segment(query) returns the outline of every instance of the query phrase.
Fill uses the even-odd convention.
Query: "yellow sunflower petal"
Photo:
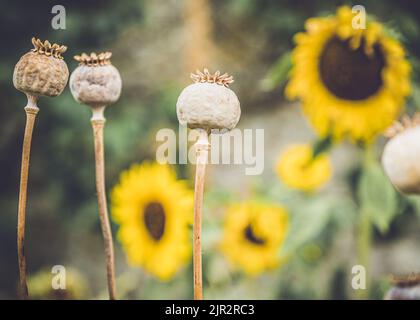
[[[225,221],[223,237],[220,246],[221,250],[229,262],[235,267],[243,271],[247,274],[253,276],[277,267],[281,265],[285,260],[281,255],[281,250],[288,228],[288,215],[286,210],[282,207],[278,205],[267,204],[252,202],[233,204],[227,209]]]
[[[324,154],[317,156],[314,160],[312,157],[312,150],[310,145],[302,144],[289,146],[281,155],[276,166],[276,172],[285,185],[297,189],[307,191],[313,191],[321,187],[330,179],[332,172],[332,167],[328,157]]]
[[[179,269],[189,261],[191,256],[190,233],[190,227],[193,217],[193,192],[189,189],[184,181],[177,180],[175,171],[167,165],[146,162],[140,165],[134,165],[128,170],[121,174],[120,181],[114,188],[111,195],[112,207],[112,217],[120,226],[118,233],[118,238],[124,250],[131,265],[141,267],[161,280],[167,280],[174,276]]]
[[[289,75],[289,81],[285,89],[285,96],[289,99],[300,99],[304,113],[318,134],[323,136],[331,133],[336,141],[347,137],[352,141],[363,141],[370,142],[381,132],[392,124],[398,116],[411,89],[410,82],[411,68],[405,56],[405,51],[398,41],[389,37],[384,31],[383,25],[375,21],[368,21],[365,29],[352,29],[353,14],[349,6],[338,7],[336,15],[324,18],[309,18],[306,23],[306,32],[300,33],[294,38],[296,45],[292,53],[292,69]],[[325,63],[323,59],[328,49],[330,54]],[[362,81],[368,81],[367,85]]]

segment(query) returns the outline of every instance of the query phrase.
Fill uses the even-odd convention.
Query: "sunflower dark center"
[[[145,225],[147,230],[150,235],[155,241],[159,241],[162,237],[164,233],[165,229],[166,218],[164,208],[160,203],[156,202],[150,202],[144,209],[143,217]]]
[[[384,58],[379,45],[374,46],[373,54],[371,57],[365,54],[365,45],[363,39],[358,49],[352,50],[349,45],[348,41],[344,41],[337,38],[332,38],[326,45],[320,57],[319,66],[320,75],[323,82],[330,92],[339,98],[349,100],[363,100],[375,94],[382,86],[382,79],[381,72],[385,65]]]
[[[253,229],[251,225],[248,225],[244,230],[244,235],[246,239],[252,243],[257,245],[261,245],[265,244],[266,241],[255,234]]]

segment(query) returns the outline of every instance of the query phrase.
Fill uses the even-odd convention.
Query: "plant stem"
[[[368,299],[369,295],[370,287],[370,256],[372,241],[372,227],[370,215],[369,211],[364,208],[360,208],[359,217],[357,229],[357,256],[358,264],[363,266],[366,271],[366,290],[358,290],[356,296],[360,299]],[[364,159],[363,166],[366,167],[374,160],[374,150],[373,146],[369,144],[365,146],[364,153]]]
[[[358,236],[357,239],[357,252],[358,264],[363,266],[366,271],[366,289],[362,290],[357,290],[357,297],[360,299],[369,299],[370,279],[370,257],[372,234],[372,228],[370,219],[369,212],[365,210],[361,210],[359,213]]]
[[[370,279],[370,249],[372,242],[372,226],[370,220],[369,213],[365,210],[360,210],[359,223],[358,227],[357,250],[357,256],[358,264],[363,266],[366,271],[366,289],[362,290],[357,290],[357,298],[362,299],[369,299]]]
[[[37,106],[37,97],[29,94],[27,95],[28,101],[27,105],[24,109],[26,113],[26,122],[23,145],[22,152],[20,186],[19,194],[18,211],[17,241],[20,287],[20,294],[23,299],[27,299],[29,296],[26,275],[26,263],[24,247],[26,211],[27,193],[28,177],[29,171],[30,153],[33,129],[34,127],[36,116],[39,110]]]
[[[202,277],[202,263],[201,240],[202,211],[203,205],[203,199],[205,176],[206,165],[208,157],[209,144],[207,131],[199,128],[199,138],[195,144],[196,152],[196,169],[195,184],[194,205],[193,246],[193,266],[194,296],[194,300],[203,300]]]
[[[107,271],[107,276],[109,296],[110,300],[115,300],[116,298],[115,263],[113,245],[113,239],[108,214],[105,186],[105,175],[104,152],[104,142],[103,131],[106,120],[103,114],[106,107],[103,106],[99,107],[92,107],[93,113],[91,120],[94,138],[95,158],[96,184],[99,211],[99,215],[104,242]]]

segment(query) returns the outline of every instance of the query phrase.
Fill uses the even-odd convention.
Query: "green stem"
[[[359,218],[357,228],[357,258],[358,264],[364,267],[366,271],[366,289],[362,290],[362,289],[357,290],[356,297],[359,299],[368,299],[369,295],[371,280],[370,274],[371,270],[370,261],[370,257],[372,242],[372,227],[370,215],[369,211],[364,208],[360,208],[359,214]],[[375,161],[374,152],[374,146],[371,144],[367,144],[364,149],[364,157],[363,166],[366,167],[373,161]]]
[[[369,299],[370,279],[370,256],[372,240],[372,227],[368,210],[360,210],[359,216],[359,220],[357,232],[357,258],[358,264],[364,267],[366,271],[366,289],[362,290],[362,289],[357,290],[356,298],[361,299]]]

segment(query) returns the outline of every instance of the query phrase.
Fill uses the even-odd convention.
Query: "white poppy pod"
[[[181,92],[177,102],[177,114],[180,124],[185,125],[192,129],[200,128],[209,131],[212,129],[227,130],[233,129],[239,121],[241,112],[240,103],[236,95],[232,90],[228,88],[228,85],[233,82],[233,78],[226,74],[220,75],[219,70],[213,75],[209,73],[205,68],[203,73],[199,71],[191,76],[195,83],[188,86]]]
[[[408,122],[407,117],[405,120],[405,126],[398,124],[392,129],[394,136],[389,140],[384,149],[382,157],[382,163],[385,171],[393,185],[401,192],[407,194],[420,194],[420,126],[414,123],[418,120]]]
[[[398,276],[400,277],[393,276],[392,282],[392,286],[386,293],[383,300],[420,300],[420,273],[412,273],[406,276]]]
[[[70,79],[70,87],[72,94],[76,101],[92,106],[99,105],[108,105],[117,101],[121,93],[122,83],[120,75],[117,69],[111,64],[110,59],[113,53],[107,52],[98,54],[92,53],[89,55],[83,54],[79,56],[75,56],[75,60],[79,61],[80,65],[72,72]]]

